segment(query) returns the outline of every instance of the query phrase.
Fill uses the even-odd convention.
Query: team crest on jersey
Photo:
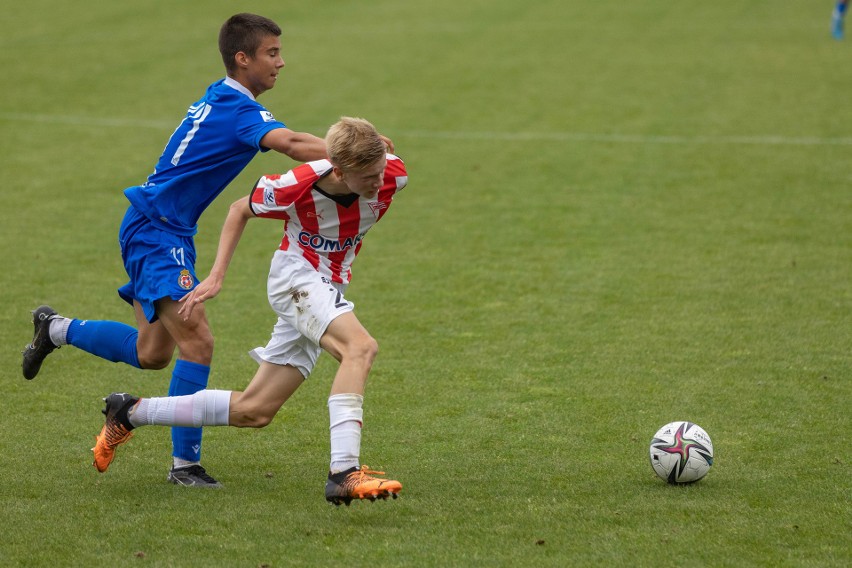
[[[191,289],[194,283],[194,280],[190,272],[186,268],[179,273],[178,283],[180,287],[187,290]]]
[[[369,202],[368,204],[375,217],[378,218],[380,214],[381,210],[388,208],[388,202],[377,201],[375,202]]]
[[[264,110],[265,111],[260,111],[260,114],[264,122],[273,122],[276,120],[275,119],[271,112]]]

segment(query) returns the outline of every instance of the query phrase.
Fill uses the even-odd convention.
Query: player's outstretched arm
[[[182,305],[178,312],[185,320],[189,319],[195,306],[218,295],[221,290],[226,273],[242,234],[249,219],[254,218],[254,214],[251,209],[248,198],[241,198],[231,205],[221,232],[216,258],[210,272],[209,276],[199,283],[197,287],[180,299]]]
[[[284,154],[296,161],[304,162],[326,158],[327,154],[325,140],[308,133],[298,132],[285,128],[278,128],[268,132],[261,140],[261,145]]]
[[[304,162],[327,158],[327,150],[325,140],[308,133],[298,132],[285,128],[279,128],[268,132],[261,140],[261,146],[280,152],[297,161]],[[390,153],[394,153],[394,145],[392,139],[380,134]]]

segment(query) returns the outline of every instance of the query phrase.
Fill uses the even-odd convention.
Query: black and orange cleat
[[[370,474],[384,475],[384,472],[371,470],[365,465],[360,468],[355,467],[335,474],[329,473],[325,489],[326,500],[338,506],[342,503],[349,506],[353,499],[368,499],[373,502],[377,499],[397,498],[398,494],[402,489],[402,485],[399,481],[374,477]]]
[[[52,342],[49,332],[51,320],[58,316],[55,310],[45,304],[32,311],[34,330],[32,342],[26,346],[22,352],[22,371],[25,378],[30,381],[37,375],[44,360],[50,353],[59,347]]]
[[[105,472],[114,458],[116,447],[128,441],[132,436],[133,425],[129,423],[128,412],[140,399],[125,393],[113,393],[103,399],[106,405],[102,412],[106,415],[105,423],[99,435],[96,436],[96,443],[92,450],[94,454],[93,466],[101,473]]]

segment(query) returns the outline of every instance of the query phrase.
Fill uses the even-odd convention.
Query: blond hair
[[[345,171],[363,171],[386,155],[386,146],[373,125],[363,118],[342,117],[339,121],[330,127],[326,135],[327,152],[330,160],[334,165]]]

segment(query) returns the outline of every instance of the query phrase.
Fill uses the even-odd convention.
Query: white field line
[[[132,119],[76,116],[66,115],[53,115],[18,113],[0,113],[0,120],[14,122],[25,122],[49,124],[62,124],[89,127],[130,127],[160,129],[172,129],[178,124],[177,120],[169,122],[163,121]]]
[[[820,137],[808,136],[796,137],[772,135],[747,136],[671,135],[637,135],[613,133],[601,134],[574,132],[527,132],[523,131],[507,132],[467,131],[399,131],[393,130],[392,134],[399,137],[440,139],[518,141],[583,142],[643,144],[769,145],[812,146],[830,145],[841,146],[852,145],[852,137]],[[146,128],[164,130],[172,130],[177,124],[176,120],[171,121],[124,118],[112,118],[65,115],[53,115],[18,113],[0,113],[0,121],[75,125],[87,127]]]
[[[407,137],[476,140],[576,142],[628,143],[637,144],[715,144],[719,145],[732,144],[813,146],[818,145],[852,145],[852,137],[829,138],[813,137],[792,137],[771,135],[755,136],[704,136],[659,135],[599,134],[572,132],[492,132],[443,131],[407,131],[399,134]]]

